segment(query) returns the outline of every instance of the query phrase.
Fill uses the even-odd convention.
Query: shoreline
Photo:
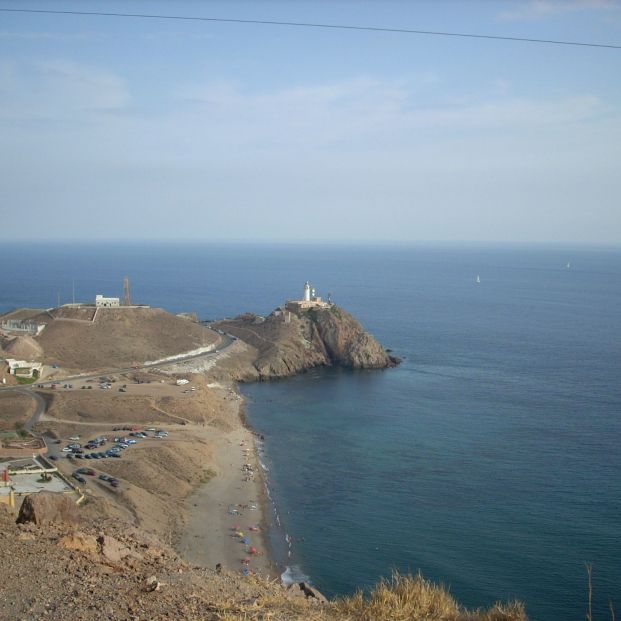
[[[224,398],[229,404],[227,408],[232,430],[215,432],[205,431],[212,445],[213,455],[208,467],[214,472],[209,481],[201,483],[184,501],[184,507],[187,517],[184,524],[180,524],[179,535],[175,548],[182,557],[193,564],[214,569],[218,564],[225,570],[242,574],[253,573],[280,580],[280,573],[270,544],[268,515],[271,508],[267,497],[265,475],[259,457],[257,434],[248,423],[245,414],[245,400],[236,389],[236,385],[227,383],[213,389],[225,393]],[[230,394],[236,395],[233,400],[227,399]],[[258,553],[252,553],[253,547]]]

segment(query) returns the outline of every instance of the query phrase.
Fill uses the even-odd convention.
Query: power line
[[[621,45],[546,39],[465,33],[421,30],[398,28],[304,22],[206,17],[150,14],[139,14],[108,12],[94,12],[67,10],[49,10],[0,8],[2,12],[67,15],[151,19],[193,21],[292,27],[375,32],[451,37],[494,40],[556,45],[616,49],[621,49]]]

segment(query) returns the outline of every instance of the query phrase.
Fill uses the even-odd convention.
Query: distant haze
[[[2,168],[0,238],[145,238],[237,240],[353,240],[402,241],[432,240],[621,243],[621,50],[395,34],[220,23],[3,13],[0,20],[0,163]],[[222,2],[94,1],[87,3],[66,1],[53,8],[368,25],[621,44],[621,4],[600,0],[500,2]],[[0,8],[52,8],[49,3],[0,0]]]

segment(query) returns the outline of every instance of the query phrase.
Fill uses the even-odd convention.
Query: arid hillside
[[[17,426],[25,424],[35,412],[35,402],[29,395],[16,392],[8,392],[2,391],[0,394],[0,430],[13,430]]]
[[[141,362],[155,360],[213,344],[219,337],[206,328],[156,308],[108,308],[99,310],[94,322],[62,318],[57,319],[46,317],[47,327],[36,339],[43,349],[45,362],[58,364],[64,368],[86,370],[114,367],[128,367],[135,361]]]

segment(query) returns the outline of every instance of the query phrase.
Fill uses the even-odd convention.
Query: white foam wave
[[[285,570],[281,575],[281,580],[284,585],[287,586],[301,582],[309,582],[310,580],[308,576],[301,570],[300,566],[296,565],[287,566]]]

